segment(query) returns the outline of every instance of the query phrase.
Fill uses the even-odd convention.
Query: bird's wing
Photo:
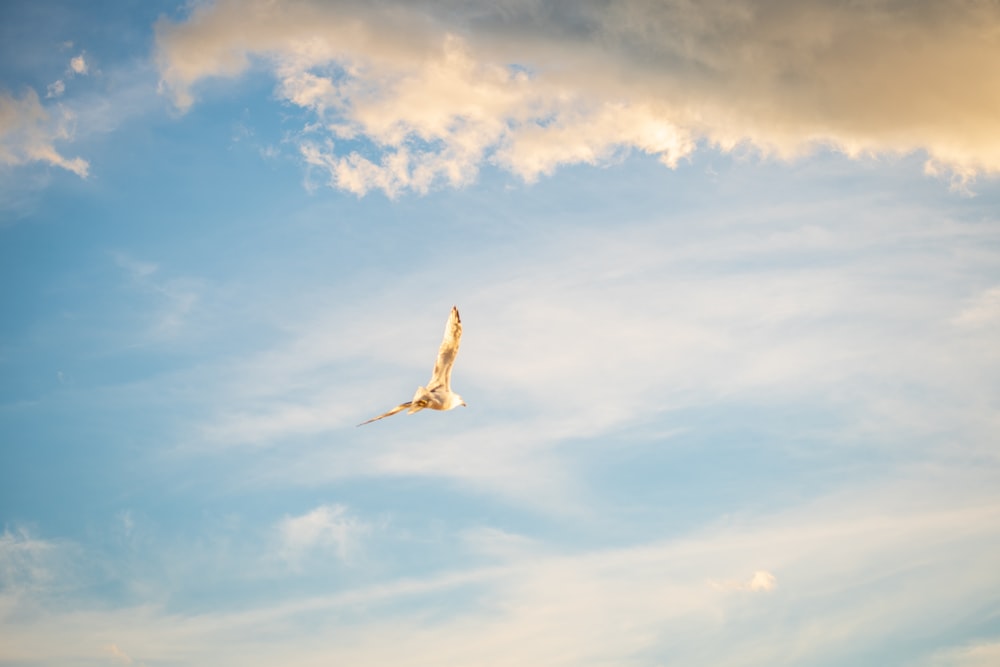
[[[459,349],[462,332],[462,327],[457,307],[453,307],[449,317],[430,381],[427,388],[432,391],[442,386],[445,391],[450,391],[450,381],[452,368]]]
[[[396,407],[381,415],[368,420],[357,425],[358,426],[365,425],[384,418],[394,415],[403,410],[411,406],[412,402],[408,401]]]

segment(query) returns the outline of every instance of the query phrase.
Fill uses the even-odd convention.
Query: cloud
[[[1000,663],[1000,641],[994,640],[971,644],[940,652],[920,664],[925,667],[993,667]]]
[[[132,664],[133,662],[132,658],[115,644],[112,643],[105,646],[105,652],[118,663],[128,665]]]
[[[344,411],[336,408],[340,403],[337,393],[328,392],[305,402],[296,403],[288,402],[277,404],[273,401],[257,402],[256,409],[248,407],[242,410],[228,411],[215,415],[210,423],[201,430],[201,434],[211,443],[243,445],[268,443],[278,438],[319,433],[347,424],[352,416]]]
[[[469,567],[463,557],[434,573],[371,582],[318,579],[308,590],[284,585],[272,595],[200,600],[195,611],[151,604],[136,606],[80,597],[52,599],[38,614],[0,616],[10,639],[0,647],[0,660],[68,664],[95,652],[95,639],[114,631],[114,644],[147,661],[197,665],[230,664],[238,651],[243,664],[376,664],[440,665],[479,664],[503,665],[710,664],[719,666],[849,664],[891,645],[906,664],[918,664],[923,652],[935,650],[932,641],[915,646],[905,640],[928,631],[934,639],[964,635],[963,620],[995,600],[998,582],[995,565],[1000,548],[994,527],[1000,512],[994,484],[981,495],[955,494],[923,475],[850,490],[789,511],[723,522],[671,537],[650,535],[640,543],[618,546],[577,544],[557,550],[507,533],[472,536],[503,547],[490,553],[500,561],[488,567]],[[782,585],[767,595],[735,595],[703,585],[711,572],[739,570],[747,560],[772,563],[782,572]],[[337,505],[323,505],[303,515],[286,518],[301,549],[337,550],[325,540],[345,514]],[[184,574],[189,586],[204,585],[254,557],[261,545],[245,544],[246,551],[209,551],[200,557],[215,567],[194,568]],[[962,647],[970,665],[987,664],[996,647],[987,644]],[[771,580],[761,573],[744,582],[747,592]],[[60,643],[40,641],[59,629]],[[159,584],[175,597],[174,581]],[[927,498],[923,508],[911,504],[914,497]]]
[[[281,556],[293,565],[310,552],[317,551],[322,552],[333,551],[341,561],[347,561],[352,553],[358,548],[360,538],[370,530],[368,525],[349,514],[345,506],[337,504],[320,506],[300,516],[286,517],[279,522],[278,526],[281,542]]]
[[[170,340],[178,337],[187,329],[201,299],[200,285],[195,281],[181,277],[169,278],[163,277],[158,264],[140,260],[121,252],[115,252],[111,254],[115,263],[127,273],[131,285],[136,289],[152,297],[153,309],[145,333],[146,337],[155,340]]]
[[[226,316],[236,331],[276,331],[260,347],[218,360],[177,381],[180,386],[202,388],[196,402],[204,408],[180,440],[192,456],[237,447],[296,448],[297,456],[268,457],[246,476],[259,484],[313,486],[353,478],[431,478],[545,514],[587,512],[585,467],[596,454],[617,462],[623,437],[669,451],[736,424],[763,437],[761,446],[773,453],[806,442],[823,453],[861,441],[879,456],[927,456],[930,446],[952,454],[976,452],[995,458],[996,347],[989,330],[954,325],[956,313],[980,303],[979,296],[996,274],[995,228],[956,222],[945,213],[899,215],[866,197],[848,203],[839,191],[805,206],[753,202],[746,212],[719,214],[713,209],[594,229],[573,220],[547,220],[544,228],[526,220],[515,245],[505,248],[490,243],[466,252],[421,252],[427,263],[366,282],[317,287],[293,281],[278,298],[263,296],[250,284],[233,301],[253,302],[270,322],[248,324],[243,315]],[[424,378],[440,337],[440,294],[418,294],[400,303],[397,285],[451,284],[455,275],[464,277],[454,293],[467,325],[455,377],[456,387],[471,401],[468,411],[395,417],[370,430],[352,426],[407,397]],[[337,295],[358,289],[360,304],[344,304]],[[706,425],[703,410],[716,410],[727,418]],[[787,415],[822,415],[820,426]],[[701,434],[677,441],[674,435],[694,429]]]
[[[953,320],[955,324],[965,328],[988,328],[1000,325],[1000,284],[987,289],[967,300],[966,305]]]
[[[42,162],[71,171],[82,178],[87,178],[90,163],[80,157],[66,158],[54,148],[54,141],[71,139],[73,114],[60,106],[58,117],[52,120],[48,111],[41,104],[35,91],[29,88],[20,99],[0,90],[0,164],[15,165]]]
[[[69,66],[66,71],[66,76],[70,78],[76,75],[87,75],[89,72],[88,65],[84,58],[83,53],[71,59]],[[48,86],[46,92],[46,99],[56,98],[60,97],[65,93],[66,85],[64,80],[59,79]]]
[[[565,164],[605,164],[633,151],[647,152],[672,167],[706,142],[728,151],[745,148],[790,159],[825,145],[854,156],[925,151],[929,172],[951,173],[962,188],[978,174],[1000,172],[1000,95],[991,84],[989,64],[1000,59],[1000,49],[989,28],[1000,20],[1000,9],[988,2],[839,5],[779,0],[747,6],[720,0],[706,3],[625,1],[548,4],[530,0],[488,8],[464,1],[378,4],[220,0],[196,6],[186,21],[157,23],[157,55],[162,87],[182,110],[193,105],[200,82],[210,78],[238,76],[254,65],[268,70],[278,79],[278,96],[314,115],[299,146],[306,163],[326,174],[328,184],[360,195],[377,188],[392,196],[408,190],[423,192],[440,183],[457,188],[473,180],[482,164],[494,163],[529,182]]]
[[[13,532],[6,527],[0,537],[0,590],[32,586],[42,584],[51,578],[50,564],[58,551],[57,544],[34,537],[25,528],[17,528]]]
[[[61,80],[57,80],[48,86],[47,89],[46,98],[51,98],[60,97],[65,91],[65,83]]]
[[[87,75],[89,72],[89,66],[85,58],[83,52],[70,60],[70,70],[77,75]]]
[[[160,268],[156,263],[139,260],[126,253],[120,252],[113,252],[112,257],[117,266],[125,270],[133,280],[142,280],[156,273]]]
[[[752,592],[770,591],[774,589],[776,585],[776,579],[774,575],[769,572],[762,570],[757,570],[750,579],[744,582],[738,581],[710,581],[711,586],[719,590],[745,591]]]
[[[756,571],[748,584],[748,589],[752,591],[768,591],[773,589],[776,584],[776,578],[770,573],[766,571]]]
[[[539,544],[535,541],[520,535],[488,526],[480,526],[468,530],[463,533],[462,540],[467,549],[472,553],[505,560],[514,560],[529,555],[538,549]]]

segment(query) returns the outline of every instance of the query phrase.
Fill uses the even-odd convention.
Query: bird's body
[[[450,384],[452,368],[459,349],[462,331],[462,327],[457,307],[452,307],[431,378],[426,387],[418,387],[412,400],[399,405],[383,414],[357,425],[364,425],[396,414],[405,409],[410,414],[426,409],[446,411],[466,404],[460,395],[451,391]]]

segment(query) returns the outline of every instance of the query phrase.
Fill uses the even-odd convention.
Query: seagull
[[[445,411],[466,404],[460,395],[451,391],[450,385],[451,373],[459,348],[462,330],[458,309],[453,306],[448,319],[431,378],[426,387],[418,387],[412,400],[401,404],[385,413],[357,425],[361,426],[396,414],[408,408],[408,415],[426,408]]]

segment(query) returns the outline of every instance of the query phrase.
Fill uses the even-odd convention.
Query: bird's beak
[[[464,401],[460,404],[464,407],[467,407],[467,404]]]

